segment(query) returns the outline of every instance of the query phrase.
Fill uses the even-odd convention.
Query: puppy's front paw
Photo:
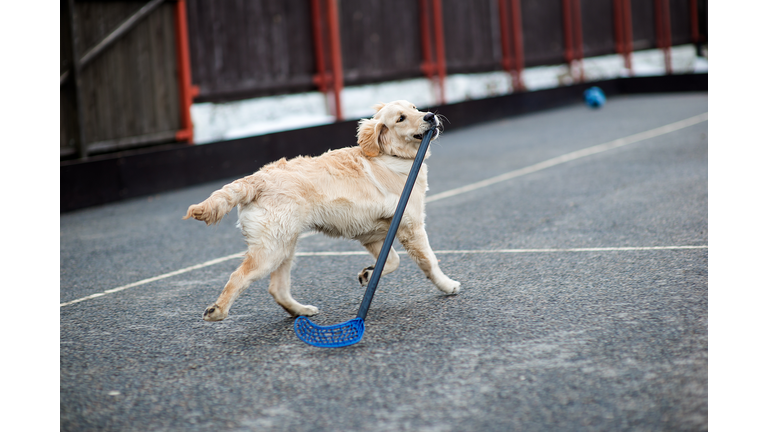
[[[459,282],[446,278],[447,279],[436,285],[440,290],[447,294],[457,294],[460,290],[460,286],[461,286],[460,282]]]
[[[370,278],[372,275],[374,268],[374,266],[369,266],[361,271],[358,275],[358,279],[361,285],[361,286],[366,287],[369,282]]]
[[[310,305],[304,305],[297,311],[296,316],[302,315],[300,316],[313,316],[318,314],[319,312],[318,308],[314,306]]]
[[[225,312],[217,304],[213,304],[206,308],[203,314],[203,319],[211,322],[220,321],[224,319],[229,315]]]

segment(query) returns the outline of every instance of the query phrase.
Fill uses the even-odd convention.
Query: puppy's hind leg
[[[277,268],[280,264],[281,260],[276,258],[276,254],[268,254],[261,250],[249,248],[242,263],[235,272],[232,273],[229,280],[215,303],[206,308],[203,314],[203,319],[207,321],[220,321],[226,318],[231,307],[234,302],[245,289],[254,281],[265,277]]]
[[[320,313],[315,306],[298,303],[291,295],[290,290],[291,278],[290,274],[294,253],[294,249],[292,249],[291,254],[270,276],[269,292],[278,304],[282,307],[292,316],[312,316]],[[295,242],[293,247],[295,248]]]
[[[400,259],[394,248],[391,248],[382,271],[382,276],[393,272],[399,267]],[[362,287],[363,286],[367,286],[373,273],[375,266],[370,266],[363,269],[358,275],[358,279]],[[383,241],[379,241],[363,245],[373,255],[376,260],[378,260],[383,244]]]

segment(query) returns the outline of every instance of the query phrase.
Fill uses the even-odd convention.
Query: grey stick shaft
[[[423,138],[407,179],[405,185],[383,244],[372,275],[370,279],[362,302],[356,317],[364,320],[366,316],[382,273],[385,264],[406,207],[411,193],[430,142],[434,133],[434,127],[426,132]]]

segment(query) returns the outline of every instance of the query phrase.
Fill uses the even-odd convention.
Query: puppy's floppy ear
[[[358,129],[357,133],[358,143],[362,148],[366,156],[371,157],[378,156],[381,152],[381,146],[386,135],[387,129],[383,122],[373,119],[363,119],[358,124]]]

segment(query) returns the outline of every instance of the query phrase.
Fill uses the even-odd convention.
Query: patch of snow
[[[328,113],[325,95],[319,92],[308,92],[295,94],[266,97],[223,103],[197,103],[192,105],[191,112],[194,127],[195,143],[200,144],[263,134],[330,123],[336,119]]]
[[[194,127],[195,143],[200,144],[266,134],[281,131],[333,123],[335,119],[330,110],[329,96],[316,91],[303,93],[258,98],[224,103],[194,103],[191,110]],[[405,99],[420,107],[439,105],[439,89],[434,81],[422,77],[411,79],[358,86],[344,87],[340,95],[344,119],[349,120],[373,116],[373,105],[394,100]],[[508,94],[513,92],[510,76],[505,72],[496,71],[476,74],[456,74],[447,76],[445,82],[445,103],[453,103]],[[570,67],[561,65],[525,68],[522,77],[528,90],[533,91],[573,84]],[[588,82],[630,76],[630,72],[624,68],[624,57],[616,54],[583,59],[584,76]],[[697,56],[694,45],[684,45],[671,48],[673,73],[706,73],[708,69],[708,60]],[[662,50],[652,49],[632,53],[633,76],[653,76],[665,74],[664,56]]]
[[[234,139],[251,136],[255,136],[282,131],[316,126],[333,123],[336,117],[329,115],[306,114],[304,115],[287,115],[270,122],[252,122],[243,126],[233,128],[224,132],[223,139]]]
[[[437,104],[436,94],[431,81],[425,77],[405,80],[395,81],[343,88],[341,93],[342,113],[345,119],[356,119],[373,116],[374,112],[372,106],[378,103],[404,99],[408,100],[418,106],[432,106]]]
[[[446,103],[454,103],[468,100],[479,99],[512,93],[512,83],[511,76],[505,72],[501,71],[471,74],[456,74],[447,76],[445,82],[446,98]]]

